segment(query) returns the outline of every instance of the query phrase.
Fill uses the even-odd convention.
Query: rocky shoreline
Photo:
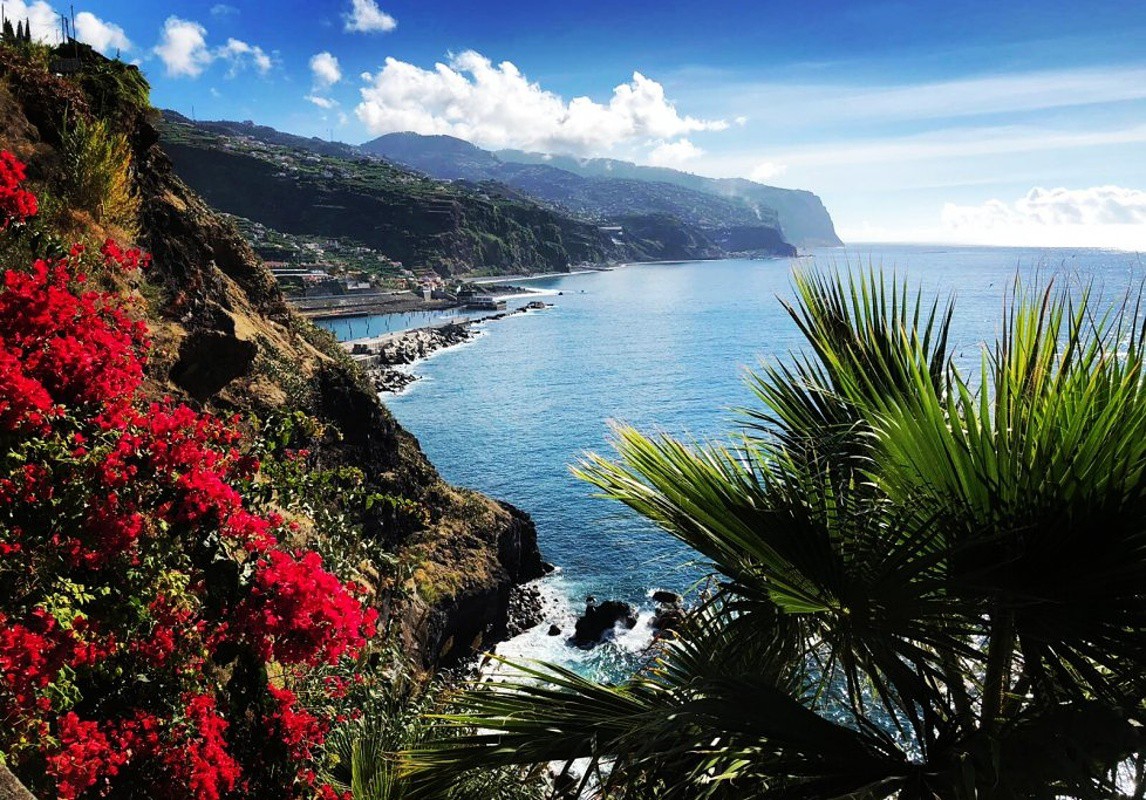
[[[538,300],[517,309],[501,312],[462,322],[453,322],[442,325],[409,330],[370,339],[349,341],[342,344],[364,370],[375,389],[380,393],[395,393],[401,391],[420,378],[404,368],[440,350],[470,341],[477,336],[474,326],[481,323],[499,320],[509,316],[546,308],[551,306]]]

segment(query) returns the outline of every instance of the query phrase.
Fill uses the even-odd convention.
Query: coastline
[[[553,306],[536,300],[519,308],[462,321],[452,321],[430,326],[389,333],[378,336],[345,341],[339,344],[362,367],[378,394],[392,394],[400,392],[420,378],[408,370],[410,366],[442,350],[472,341],[480,335],[473,328],[479,324],[501,320],[507,317],[545,309]],[[531,293],[523,296],[534,296],[538,293]]]
[[[479,278],[463,279],[464,283],[475,285],[490,285],[505,284],[509,282],[521,282],[550,279],[606,271],[610,271],[614,267],[595,269],[582,269],[565,272],[554,272],[519,275],[488,276]]]

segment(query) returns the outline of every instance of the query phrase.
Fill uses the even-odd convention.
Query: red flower
[[[19,187],[26,177],[25,165],[9,152],[4,150],[0,155],[0,229],[7,228],[12,222],[22,222],[37,213],[38,209],[37,199],[33,194]]]
[[[375,632],[376,612],[364,609],[345,584],[323,568],[321,557],[313,551],[305,552],[300,559],[279,550],[272,550],[259,562],[250,596],[236,612],[238,627],[246,632],[256,650],[265,658],[290,663],[336,662],[343,655],[356,653]]]
[[[169,748],[164,755],[165,763],[181,784],[189,789],[188,795],[196,800],[217,800],[235,788],[241,776],[241,767],[228,752],[225,733],[229,726],[225,719],[218,712],[214,698],[207,694],[189,695],[185,709],[186,719],[182,729],[183,739],[180,746]]]
[[[0,600],[0,750],[12,765],[64,799],[123,793],[128,768],[137,794],[183,800],[205,800],[314,785],[303,779],[325,734],[326,721],[302,708],[290,690],[270,687],[271,710],[252,714],[238,693],[262,687],[234,686],[229,664],[264,660],[305,666],[356,654],[373,634],[376,614],[358,602],[355,587],[327,571],[315,552],[286,553],[275,537],[283,519],[254,512],[237,489],[255,478],[260,464],[245,453],[237,418],[222,420],[168,400],[147,404],[142,395],[148,332],[122,296],[87,290],[78,265],[85,256],[79,245],[66,258],[0,271],[0,555],[5,588]],[[0,154],[0,230],[34,212],[35,200],[22,194],[23,167],[8,154]],[[133,269],[147,265],[149,257],[108,240],[100,249],[105,265]],[[261,736],[282,741],[272,757],[250,745]],[[346,691],[337,681],[329,684],[332,696]],[[64,625],[52,615],[69,608]]]
[[[327,728],[319,719],[308,712],[296,708],[297,696],[288,689],[268,685],[267,689],[274,701],[275,708],[269,719],[270,725],[282,742],[287,746],[292,759],[302,762],[310,760],[314,755],[314,749],[323,743]]]
[[[67,712],[58,721],[59,749],[47,757],[47,772],[55,779],[57,797],[61,800],[73,800],[98,783],[108,784],[128,758],[127,754],[115,747],[97,722],[81,720],[74,712]]]

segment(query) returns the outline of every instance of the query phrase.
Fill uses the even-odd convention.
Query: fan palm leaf
[[[517,678],[482,684],[458,696],[458,711],[438,722],[451,736],[416,749],[414,758],[432,782],[479,763],[518,764],[589,759],[584,781],[603,795],[675,798],[998,797],[1109,797],[1117,764],[1140,750],[1146,631],[1146,397],[1143,321],[1136,302],[1099,313],[1089,293],[1015,291],[1003,320],[1004,331],[971,378],[954,366],[948,346],[953,304],[929,303],[898,280],[872,270],[853,276],[811,271],[796,274],[797,304],[787,309],[809,344],[807,352],[749,377],[762,408],[748,410],[744,434],[725,445],[699,445],[616,427],[614,459],[589,454],[574,472],[697,551],[719,578],[714,592],[648,666],[618,686],[602,686],[556,666],[517,666]],[[1063,737],[1100,728],[1103,733],[1063,748]]]

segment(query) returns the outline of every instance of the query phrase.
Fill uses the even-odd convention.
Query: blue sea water
[[[658,587],[687,592],[705,572],[688,549],[616,503],[593,497],[593,488],[575,478],[568,468],[589,450],[607,454],[611,421],[699,440],[717,439],[735,429],[737,409],[755,401],[743,381],[745,371],[765,359],[783,358],[802,343],[780,300],[791,300],[793,268],[876,266],[895,271],[929,296],[957,295],[953,331],[959,357],[970,361],[998,331],[1005,294],[1017,278],[1047,277],[1074,285],[1090,282],[1107,297],[1118,298],[1144,274],[1140,256],[1112,251],[898,246],[883,245],[817,251],[805,258],[648,264],[532,282],[531,286],[552,291],[554,307],[486,324],[483,336],[466,345],[441,352],[413,368],[423,378],[400,396],[383,398],[402,425],[414,434],[445,479],[514,503],[534,517],[544,557],[561,568],[543,581],[548,617],[565,631],[561,636],[547,637],[548,623],[500,647],[501,652],[556,661],[597,676],[613,676],[631,667],[649,637],[650,593]],[[643,611],[637,628],[592,651],[575,650],[564,641],[589,595],[632,602]],[[345,327],[356,332],[388,322],[362,320]]]

